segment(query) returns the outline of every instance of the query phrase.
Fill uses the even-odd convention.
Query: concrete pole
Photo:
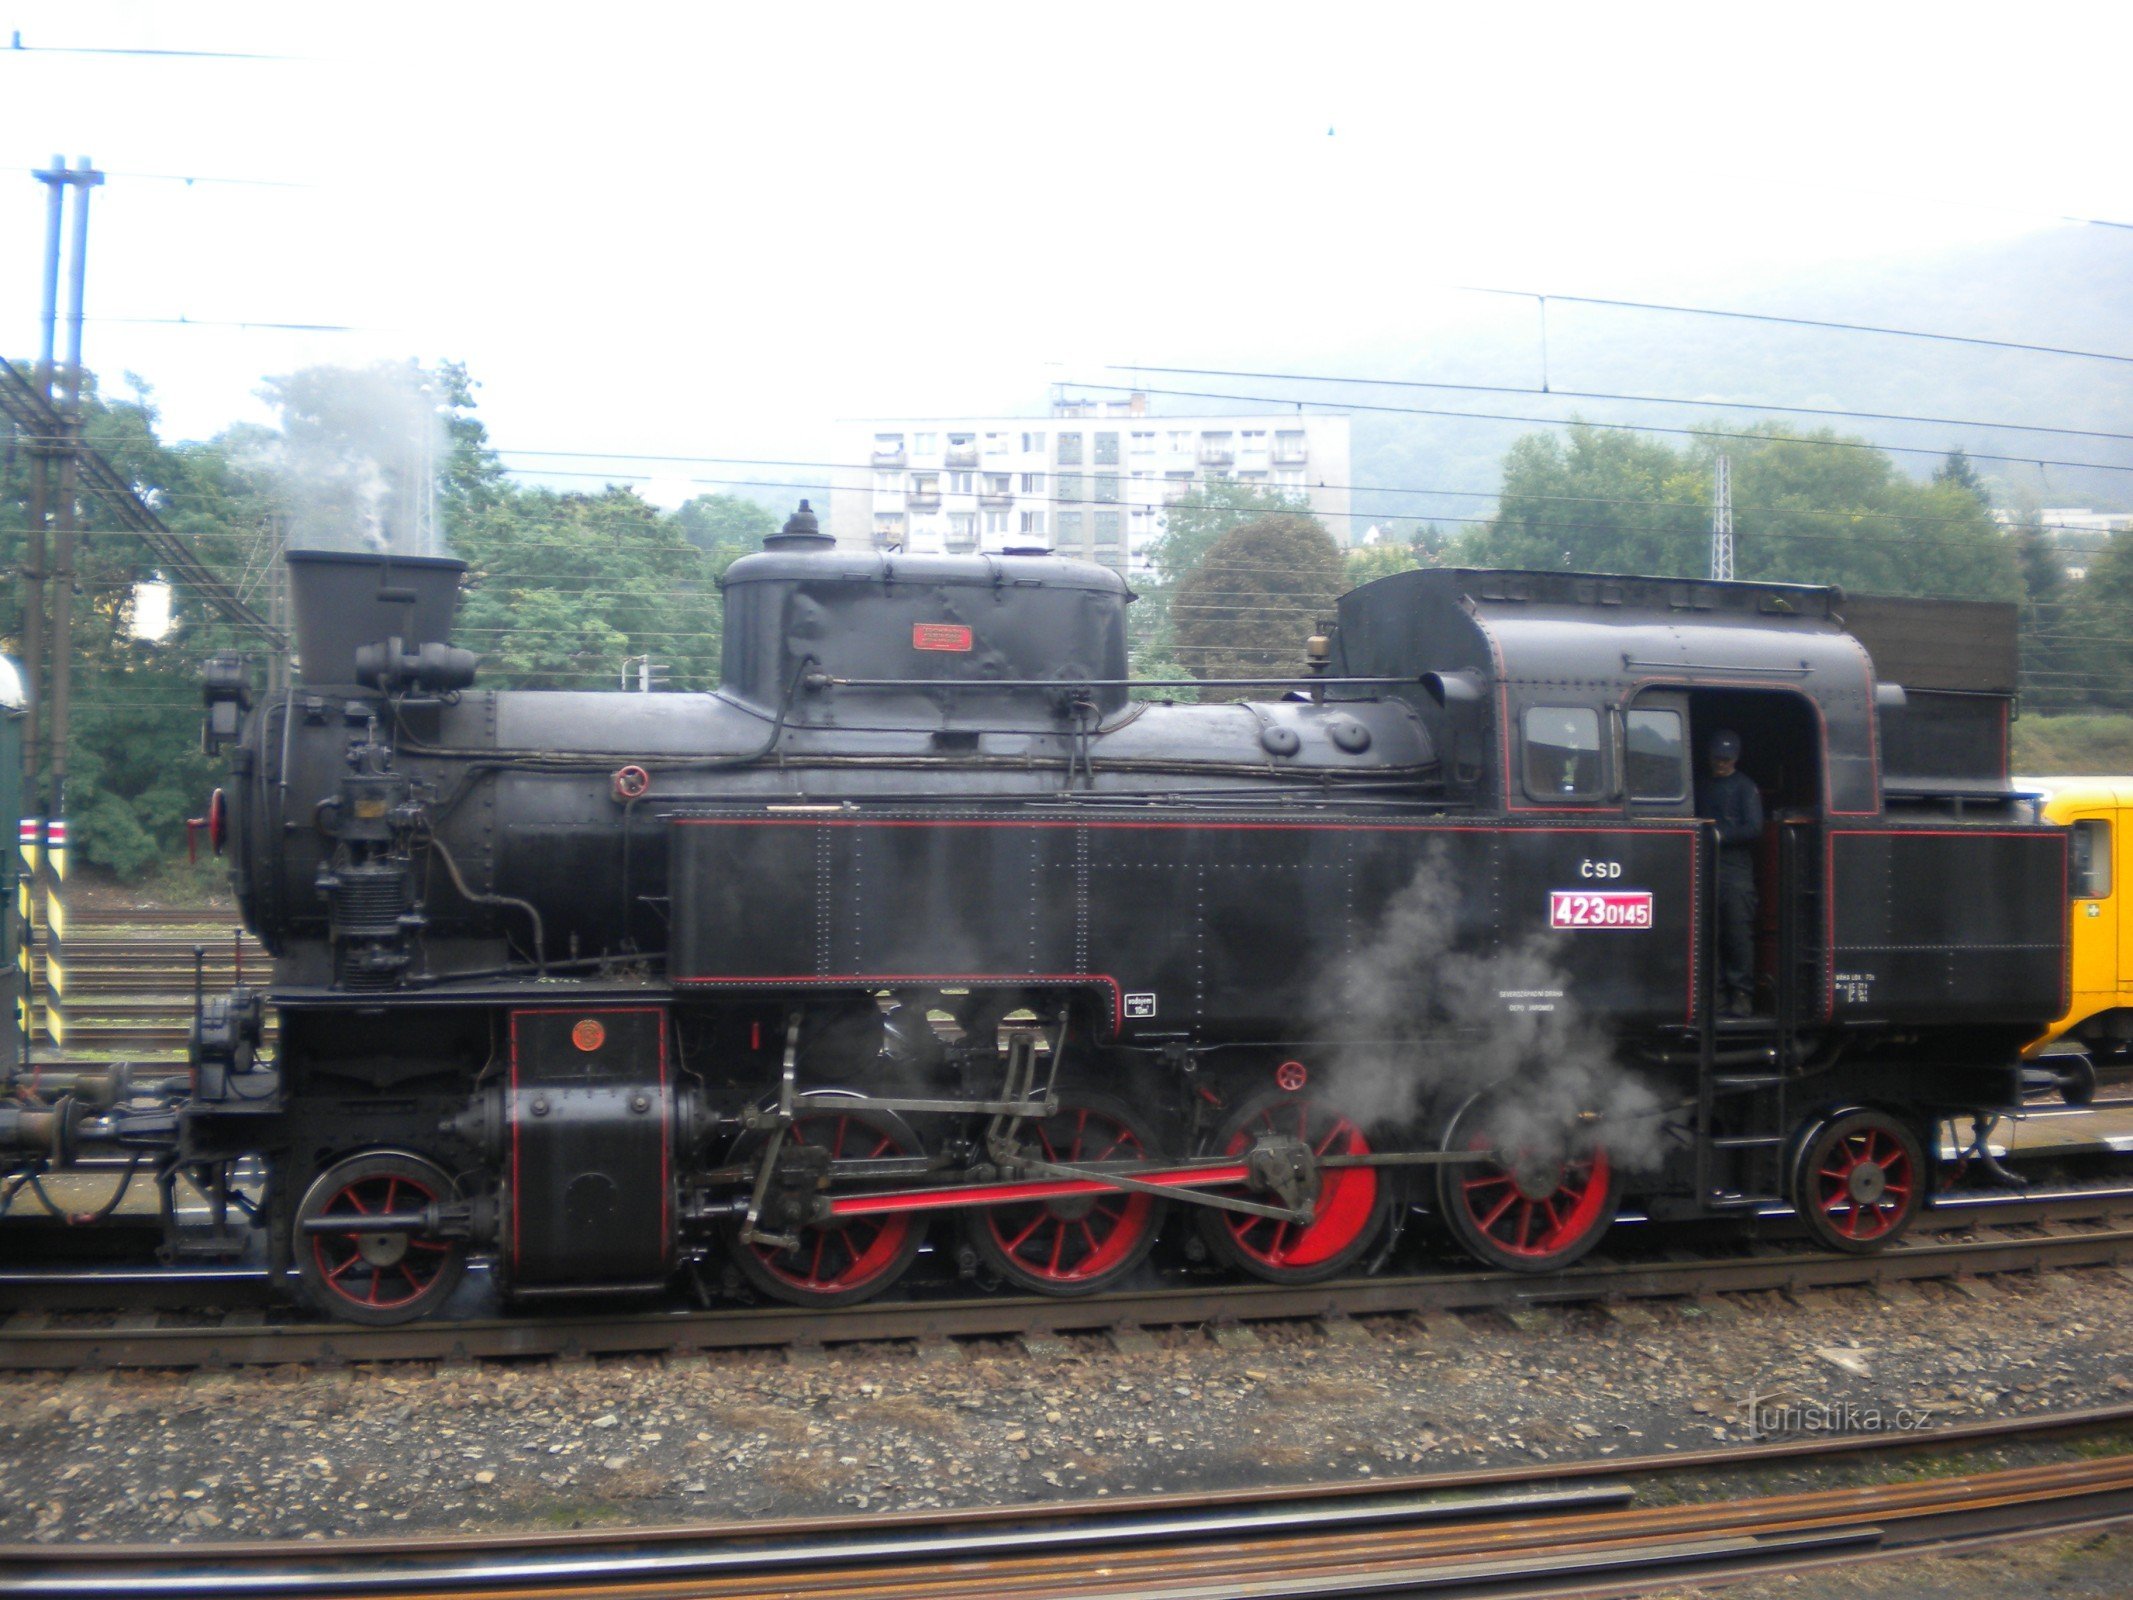
[[[60,457],[56,517],[56,558],[53,571],[51,762],[52,817],[63,820],[66,812],[66,783],[71,703],[71,641],[74,583],[76,578],[78,450],[82,440],[83,342],[85,271],[90,191],[104,179],[83,156],[67,181],[76,189],[69,279],[68,344],[63,406],[67,429],[66,452]]]
[[[25,810],[43,815],[39,770],[45,721],[46,675],[45,644],[45,591],[51,441],[32,444],[28,518],[26,534],[23,648],[28,702],[23,751]],[[34,175],[48,187],[46,249],[42,272],[41,347],[33,382],[41,398],[50,403],[53,374],[63,206],[67,176],[63,158],[55,154],[49,168]]]

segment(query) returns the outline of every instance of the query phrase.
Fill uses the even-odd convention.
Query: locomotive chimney
[[[293,641],[304,685],[350,685],[363,681],[357,661],[359,651],[396,639],[404,653],[419,653],[424,645],[445,646],[450,640],[464,563],[455,559],[293,549],[287,553]]]
[[[764,550],[821,551],[834,547],[834,537],[822,531],[818,518],[807,499],[802,499],[797,510],[784,524],[778,534],[765,537],[763,544]]]

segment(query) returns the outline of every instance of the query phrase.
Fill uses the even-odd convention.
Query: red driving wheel
[[[1585,1255],[1612,1224],[1617,1208],[1615,1173],[1606,1147],[1589,1141],[1574,1141],[1564,1150],[1497,1149],[1486,1107],[1469,1106],[1453,1119],[1442,1146],[1448,1152],[1492,1152],[1486,1159],[1439,1167],[1439,1204],[1448,1229],[1463,1248],[1487,1265],[1538,1273],[1563,1268]]]
[[[1157,1237],[1165,1211],[1164,1201],[1145,1193],[1116,1191],[1104,1194],[1071,1196],[991,1206],[973,1218],[969,1238],[981,1258],[999,1275],[1015,1285],[1046,1295],[1068,1296],[1093,1293],[1121,1278],[1143,1259]],[[1154,1143],[1124,1105],[1108,1097],[1067,1092],[1056,1115],[1033,1124],[1023,1142],[1027,1153],[1049,1163],[1067,1166],[1146,1160]]]
[[[1199,1227],[1216,1259],[1270,1282],[1294,1284],[1321,1281],[1353,1266],[1379,1238],[1391,1214],[1392,1187],[1375,1167],[1358,1166],[1319,1170],[1311,1221],[1302,1223],[1214,1209],[1202,1210]],[[1263,1136],[1301,1139],[1316,1158],[1369,1154],[1371,1145],[1359,1125],[1334,1105],[1311,1095],[1268,1091],[1246,1100],[1216,1133],[1211,1149],[1226,1156],[1242,1156]],[[1274,1204],[1276,1197],[1254,1191],[1241,1197]]]
[[[728,1231],[733,1261],[743,1275],[766,1294],[793,1304],[818,1306],[854,1304],[879,1293],[899,1278],[919,1252],[926,1231],[924,1218],[911,1213],[879,1213],[798,1228],[793,1246],[740,1240],[736,1229]],[[826,1150],[832,1163],[917,1157],[923,1153],[918,1137],[899,1119],[888,1113],[840,1106],[836,1096],[809,1096],[819,1109],[801,1109],[785,1138],[789,1144]],[[737,1160],[751,1159],[761,1145],[753,1139],[748,1149],[737,1153]]]
[[[443,1170],[423,1158],[398,1152],[375,1152],[340,1162],[318,1174],[297,1209],[294,1253],[300,1276],[314,1302],[330,1315],[372,1325],[400,1323],[431,1313],[448,1298],[464,1273],[465,1243],[412,1232],[312,1231],[306,1223],[342,1219],[353,1224],[366,1217],[419,1212],[455,1197],[455,1185]]]

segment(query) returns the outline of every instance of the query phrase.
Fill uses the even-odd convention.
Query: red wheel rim
[[[1585,1155],[1553,1165],[1554,1188],[1537,1194],[1547,1180],[1526,1172],[1523,1185],[1520,1170],[1492,1162],[1475,1169],[1460,1180],[1459,1199],[1474,1230],[1494,1248],[1509,1256],[1540,1260],[1573,1248],[1605,1221],[1612,1166],[1605,1148],[1596,1148]],[[1471,1150],[1491,1149],[1489,1139],[1477,1134],[1469,1143]]]
[[[809,1294],[836,1295],[859,1289],[896,1267],[913,1222],[909,1214],[853,1217],[828,1226],[812,1226],[799,1229],[797,1249],[757,1243],[750,1246],[771,1276]],[[793,1143],[826,1149],[831,1160],[867,1160],[915,1154],[902,1148],[894,1135],[846,1113],[819,1113],[798,1118],[785,1136]]]
[[[987,1211],[986,1222],[994,1242],[1007,1258],[1034,1280],[1070,1284],[1097,1279],[1131,1256],[1147,1231],[1156,1203],[1150,1194],[1121,1193],[997,1207]],[[1101,1110],[1079,1106],[1037,1124],[1036,1133],[1045,1161],[1068,1164],[1140,1159],[1146,1152],[1135,1129]]]
[[[349,1234],[320,1233],[312,1236],[313,1257],[325,1287],[335,1296],[366,1309],[389,1310],[412,1304],[431,1290],[448,1267],[453,1247],[415,1235]],[[368,1216],[433,1205],[438,1198],[430,1186],[411,1176],[387,1172],[361,1177],[343,1186],[318,1213],[319,1218]]]
[[[1828,1227],[1845,1239],[1867,1241],[1885,1237],[1902,1223],[1915,1187],[1910,1158],[1901,1141],[1879,1127],[1864,1127],[1835,1142],[1816,1171],[1816,1202]],[[1869,1167],[1877,1169],[1878,1177],[1866,1172]]]
[[[1277,1219],[1226,1212],[1224,1221],[1238,1249],[1270,1268],[1304,1269],[1325,1262],[1349,1247],[1371,1223],[1376,1213],[1379,1179],[1374,1167],[1349,1167],[1321,1173],[1312,1221],[1301,1225]],[[1348,1117],[1308,1099],[1298,1099],[1267,1106],[1232,1135],[1223,1153],[1232,1156],[1244,1153],[1261,1134],[1300,1137],[1320,1157],[1369,1153],[1370,1145],[1360,1128]]]

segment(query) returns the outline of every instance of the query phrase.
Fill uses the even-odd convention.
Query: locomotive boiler
[[[912,557],[835,548],[804,510],[726,575],[722,684],[702,695],[492,691],[452,636],[458,562],[296,551],[289,559],[301,681],[261,696],[234,660],[209,670],[208,737],[231,761],[211,816],[246,919],[275,957],[270,986],[202,1006],[194,1082],[170,1104],[71,1114],[69,1149],[122,1140],[211,1178],[252,1160],[270,1175],[256,1206],[273,1263],[334,1315],[385,1322],[437,1311],[473,1259],[520,1298],[673,1284],[833,1307],[889,1288],[928,1244],[963,1273],[1032,1293],[1085,1294],[1119,1282],[1168,1234],[1167,1256],[1285,1283],[1368,1269],[1421,1211],[1486,1263],[1548,1271],[1592,1248],[1629,1192],[1649,1215],[1756,1215],[1786,1205],[1833,1248],[1871,1250],[1894,1240],[1927,1200],[1944,1118],[1987,1116],[2017,1095],[2019,1049],[2066,1006],[2067,833],[2025,820],[2004,760],[2013,684],[2004,652],[1935,655],[1925,612],[1870,602],[1875,658],[1832,588],[1556,573],[1412,571],[1363,586],[1300,649],[1295,676],[1230,685],[1223,703],[1177,703],[1127,671],[1125,582],[1111,569],[1047,556]],[[1721,1017],[1712,997],[1715,842],[1694,807],[1694,754],[1717,728],[1737,730],[1766,805],[1755,1016]],[[57,1154],[50,1130],[18,1135],[23,1161]],[[282,1023],[271,1060],[259,1047],[262,1002]]]

